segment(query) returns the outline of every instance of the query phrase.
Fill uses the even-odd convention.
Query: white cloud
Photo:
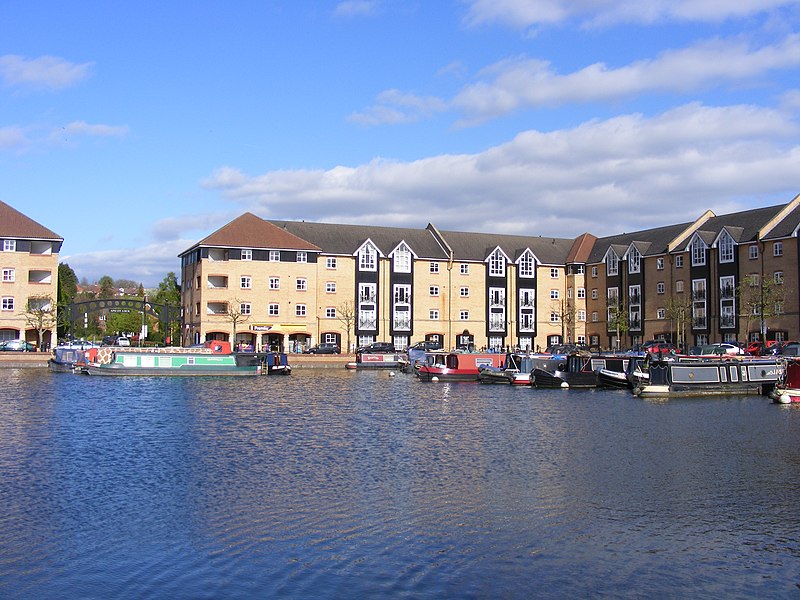
[[[782,8],[796,6],[796,0],[738,0],[734,2],[717,0],[467,0],[468,7],[465,20],[468,25],[475,26],[496,23],[517,29],[558,24],[570,20],[578,21],[585,26],[608,25],[618,23],[654,24],[666,22],[693,22],[714,23],[736,18],[745,18]]]
[[[346,0],[338,3],[334,10],[334,15],[338,17],[370,16],[376,14],[380,6],[379,0]]]
[[[498,232],[574,236],[586,230],[601,235],[692,220],[707,208],[737,209],[735,198],[759,199],[772,194],[795,194],[800,187],[800,146],[793,145],[800,128],[782,112],[750,106],[710,107],[692,103],[651,118],[633,114],[602,121],[591,121],[574,128],[547,133],[533,130],[519,134],[512,141],[476,154],[445,155],[409,162],[378,160],[355,167],[340,166],[327,170],[275,171],[252,177],[228,166],[209,177],[203,186],[220,191],[244,209],[268,218],[420,227],[430,220],[443,229],[480,230]]]
[[[572,73],[562,75],[554,71],[549,62],[526,57],[516,57],[503,60],[485,68],[477,74],[475,83],[466,86],[449,101],[432,97],[420,97],[394,90],[388,90],[380,94],[375,105],[361,113],[351,116],[351,120],[370,125],[416,121],[450,109],[459,110],[465,115],[461,124],[470,124],[501,116],[525,107],[558,106],[573,103],[607,102],[649,93],[689,93],[715,86],[756,80],[775,70],[795,68],[800,64],[800,35],[794,34],[772,45],[755,48],[740,40],[710,40],[682,49],[666,51],[654,59],[637,61],[615,69],[604,63],[595,63]]]
[[[89,76],[93,63],[76,64],[58,57],[44,56],[32,59],[16,55],[5,55],[0,57],[0,78],[9,86],[60,89],[71,86],[85,79]]]
[[[24,130],[20,127],[16,126],[0,127],[0,150],[18,150],[22,149],[28,145],[28,140]]]

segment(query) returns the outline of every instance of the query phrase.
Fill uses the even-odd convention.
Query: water
[[[169,379],[95,378],[7,368],[0,377],[0,598],[331,598],[800,597],[800,407],[774,405],[762,397],[644,401],[621,391],[547,391],[472,384],[428,384],[385,372],[297,371],[290,377]]]

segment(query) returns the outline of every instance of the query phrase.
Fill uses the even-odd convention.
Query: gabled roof
[[[709,246],[725,227],[731,233],[736,227],[741,230],[740,236],[736,243],[745,243],[758,240],[759,230],[768,223],[783,210],[786,205],[780,205],[757,209],[753,209],[744,211],[711,217],[702,224],[702,238]],[[682,251],[688,246],[691,236],[696,232],[692,232],[681,240],[674,246],[676,251]]]
[[[644,256],[654,256],[668,253],[668,245],[678,236],[685,232],[694,223],[684,223],[674,225],[598,238],[587,261],[589,263],[599,263],[603,261],[609,248],[614,247],[617,253],[621,258],[633,242],[637,242],[637,247]],[[650,244],[646,251],[642,251],[641,240],[647,240]]]
[[[319,247],[251,213],[247,212],[225,225],[196,244],[191,248],[202,247],[213,247],[296,250],[305,251],[320,251]]]
[[[387,255],[398,246],[401,241],[405,242],[416,256],[441,260],[447,260],[447,254],[428,230],[359,225],[349,225],[290,221],[270,221],[275,225],[317,245],[324,254],[353,255],[368,238],[379,248],[383,255]]]
[[[586,263],[598,238],[595,236],[587,232],[582,234],[575,239],[566,259],[566,264],[579,263]]]
[[[453,251],[455,260],[483,262],[498,246],[512,261],[516,261],[528,248],[542,264],[565,264],[566,258],[575,240],[569,239],[546,237],[536,237],[466,232],[442,231],[441,234]]]
[[[0,201],[0,237],[7,238],[49,240],[63,241],[62,237],[23,214],[2,201]]]
[[[744,228],[740,227],[732,226],[724,226],[717,235],[714,240],[714,245],[718,244],[720,238],[723,232],[727,232],[736,244],[743,240]]]
[[[800,206],[795,206],[790,212],[765,234],[764,239],[774,239],[788,237],[794,235],[800,225]]]

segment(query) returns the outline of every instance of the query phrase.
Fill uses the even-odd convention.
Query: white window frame
[[[631,247],[628,257],[628,274],[640,273],[641,267],[641,255],[637,248]]]
[[[241,315],[250,315],[252,311],[251,303],[240,303],[240,305],[239,310]]]
[[[5,311],[11,311],[15,310],[15,306],[14,297],[10,296],[3,296],[0,300],[0,310]]]
[[[488,258],[489,270],[489,275],[495,277],[504,277],[506,272],[506,259],[501,250],[497,247]]]
[[[522,278],[533,278],[535,275],[535,262],[532,253],[526,250],[520,258],[518,263],[519,275]]]
[[[438,297],[440,289],[439,286],[435,285],[431,285],[430,287],[429,285],[429,295],[432,297]]]
[[[325,287],[326,285],[326,293],[336,293],[336,282],[326,282]]]
[[[296,304],[295,307],[295,316],[298,317],[305,317],[307,314],[307,308],[305,304]]]
[[[460,297],[465,298],[469,297],[470,293],[469,287],[464,286],[460,288]]]
[[[757,244],[753,244],[749,246],[748,251],[748,256],[750,260],[753,260],[758,259],[759,255],[759,251],[758,246]]]
[[[683,266],[683,255],[676,255],[675,258],[675,267],[678,268],[682,268]]]
[[[783,256],[783,242],[781,241],[777,241],[773,243],[773,255],[774,257],[778,257]]]
[[[393,268],[396,273],[411,273],[412,255],[410,249],[404,242],[396,248],[392,258],[393,258]]]
[[[720,236],[718,245],[719,261],[721,264],[734,262],[735,255],[734,239],[724,230]]]
[[[657,257],[656,260],[656,269],[659,270],[663,270],[664,268],[664,258],[662,257]]]
[[[7,283],[11,283],[15,282],[15,269],[11,268],[4,268],[2,271],[2,282]]]
[[[704,266],[706,263],[706,245],[699,236],[695,236],[691,243],[691,256],[692,266]]]
[[[551,267],[550,270],[550,278],[553,279],[559,279],[560,275],[559,274],[559,269],[555,267]]]
[[[296,262],[299,263],[307,263],[308,261],[308,253],[305,251],[297,251],[296,256]]]
[[[280,278],[278,277],[270,277],[269,280],[269,289],[272,290],[280,290]]]
[[[333,319],[337,318],[337,314],[336,309],[335,307],[326,307],[325,311],[325,315],[327,319]]]
[[[461,263],[460,266],[460,274],[463,275],[468,275],[469,273],[469,264],[467,263]]]
[[[269,261],[272,262],[280,262],[280,251],[278,250],[270,250],[269,253]]]
[[[469,311],[467,310],[461,310],[459,313],[459,317],[461,321],[468,321],[469,319]]]
[[[326,269],[329,269],[333,270],[337,269],[337,258],[335,257],[326,257]]]
[[[3,242],[3,249],[2,247],[3,252],[16,252],[16,240],[12,239],[4,239]]]
[[[279,305],[278,303],[269,303],[268,306],[268,315],[272,317],[276,317],[279,316],[280,312]]]
[[[619,258],[615,252],[612,250],[607,253],[606,259],[606,269],[607,275],[612,276],[618,275],[618,268]]]
[[[434,320],[438,321],[439,319],[439,310],[437,309],[430,309],[429,312],[429,320]]]
[[[307,291],[307,279],[305,278],[297,278],[296,283],[296,291]]]
[[[437,274],[440,272],[439,269],[439,263],[437,262],[430,262],[429,267],[429,272],[432,274]]]
[[[252,289],[252,276],[243,275],[241,276],[240,277],[240,288],[243,289]]]
[[[253,250],[251,249],[242,249],[241,252],[240,256],[241,260],[246,261],[250,261],[252,260]]]
[[[359,271],[377,271],[377,248],[370,243],[365,243],[358,253],[358,259]]]
[[[581,287],[578,287],[576,291],[576,295],[577,299],[585,299],[586,297],[586,292],[585,288]]]
[[[665,292],[665,283],[663,282],[658,282],[656,286],[657,295],[658,294],[664,294]]]

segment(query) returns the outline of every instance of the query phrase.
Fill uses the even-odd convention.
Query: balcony
[[[494,332],[505,332],[505,321],[504,317],[489,318],[489,331]]]
[[[365,313],[361,312],[363,313],[359,313],[358,320],[358,329],[362,331],[366,330],[369,331],[373,331],[377,330],[377,317],[375,313]]]
[[[28,276],[28,283],[37,284],[48,284],[52,283],[52,275],[51,271],[47,270],[30,270]]]
[[[720,299],[734,299],[734,290],[733,286],[725,286],[720,289]]]
[[[225,302],[208,302],[207,307],[206,314],[212,316],[222,316],[227,315],[228,311],[228,304]]]
[[[209,276],[207,285],[208,289],[228,289],[228,276]]]
[[[410,331],[411,327],[411,320],[406,317],[399,318],[395,317],[392,322],[392,329],[395,331]]]
[[[209,250],[208,260],[211,262],[221,262],[228,261],[229,252],[226,249],[213,248]]]
[[[692,324],[693,329],[707,329],[707,318],[704,316],[700,317],[694,317]]]
[[[732,315],[725,315],[720,318],[720,328],[731,328],[735,327],[735,317]]]

